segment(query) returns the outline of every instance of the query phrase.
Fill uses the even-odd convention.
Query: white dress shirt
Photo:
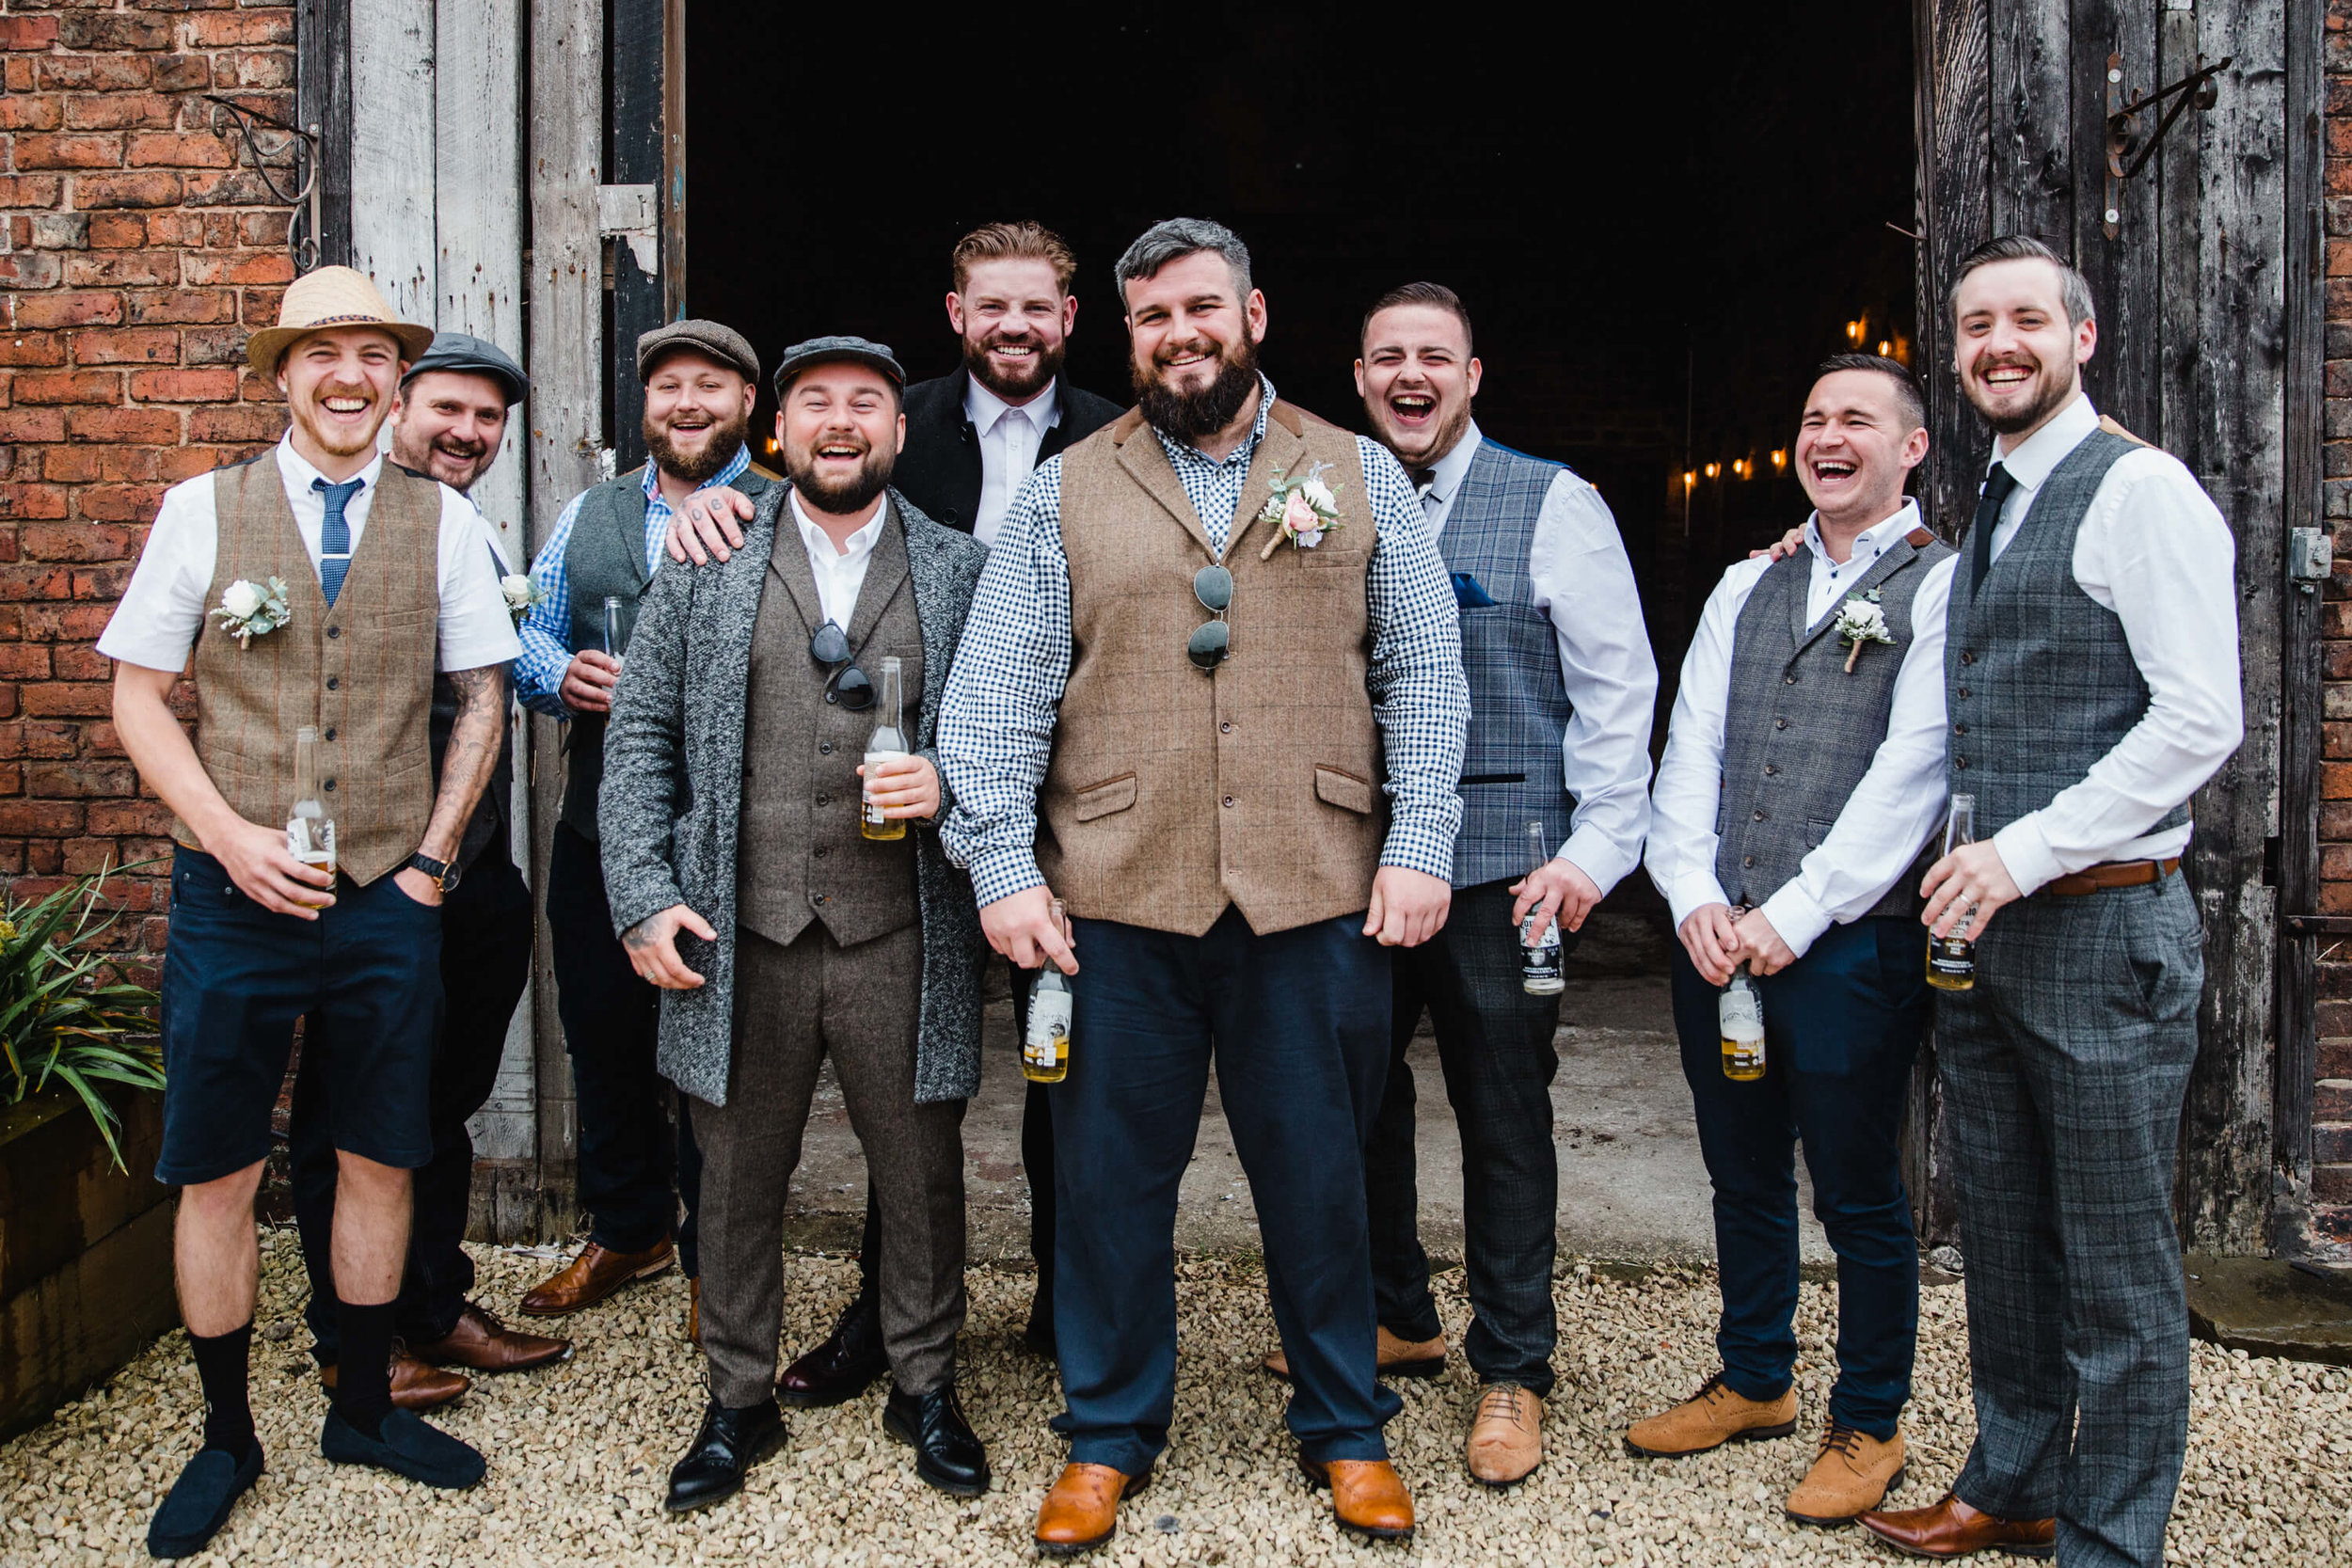
[[[2072,563],[2076,583],[2094,602],[2116,614],[2152,700],[2143,717],[2083,780],[1995,833],[1993,842],[2020,892],[2031,894],[2053,879],[2105,862],[2171,858],[2185,852],[2194,824],[2150,832],[2151,825],[2190,796],[2233,753],[2243,738],[2233,537],[2217,507],[2183,463],[2155,448],[2136,448],[2117,461],[2103,480],[2078,530]],[[2088,396],[2080,396],[2011,451],[1998,438],[1993,457],[2017,482],[1992,536],[1994,560],[2016,535],[2038,491],[2057,466],[2100,425]]]
[[[128,587],[98,643],[98,652],[110,658],[157,671],[181,672],[214,605],[206,602],[217,563],[218,528],[213,472],[174,484],[165,495]],[[490,531],[475,505],[459,492],[441,484],[437,552],[439,596],[437,667],[444,671],[468,670],[512,661],[521,652],[491,555],[478,546]],[[326,499],[311,485],[326,476],[293,450],[291,436],[280,439],[273,454],[314,578],[319,569]],[[355,556],[361,543],[384,460],[380,454],[356,475],[362,486],[345,504],[344,515]]]
[[[974,536],[984,545],[993,544],[1015,495],[1035,467],[1044,435],[1059,420],[1058,376],[1039,395],[1021,406],[1009,404],[966,373],[965,415],[976,430],[982,456],[982,488],[974,524]]]
[[[1801,958],[1829,927],[1863,917],[1906,875],[1923,843],[1943,820],[1947,796],[1945,657],[1947,612],[1955,566],[1963,557],[1950,557],[1929,567],[1911,603],[1912,638],[1895,679],[1887,734],[1823,842],[1803,858],[1797,876],[1765,900],[1759,910],[1792,952]],[[1746,601],[1772,562],[1756,558],[1732,564],[1709,596],[1684,664],[1652,801],[1646,866],[1678,926],[1704,904],[1729,902],[1717,878],[1718,834],[1731,661],[1737,624]],[[1804,534],[1813,557],[1807,609],[1817,624],[1881,552],[1921,523],[1915,503],[1907,500],[1901,510],[1861,534],[1847,563],[1830,562],[1814,518]]]
[[[788,502],[809,559],[823,614],[847,633],[850,626],[874,547],[890,512],[886,497],[875,500],[873,515],[854,531],[838,550],[828,534],[803,512],[797,491],[789,492]]]
[[[1564,467],[1545,496],[1533,536],[1528,571],[1534,606],[1552,623],[1571,714],[1562,743],[1564,784],[1575,801],[1569,839],[1556,852],[1575,864],[1606,894],[1640,863],[1642,843],[1649,825],[1649,749],[1659,681],[1634,578],[1612,513],[1594,486]],[[1483,436],[1474,421],[1437,465],[1420,498],[1432,538],[1438,539]]]

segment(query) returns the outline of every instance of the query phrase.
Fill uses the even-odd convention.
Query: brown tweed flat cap
[[[639,336],[635,356],[641,379],[648,378],[656,362],[666,353],[682,349],[699,352],[739,371],[751,383],[759,381],[759,359],[744,336],[717,321],[688,319],[668,324]]]

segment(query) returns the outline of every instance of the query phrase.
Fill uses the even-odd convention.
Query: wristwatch
[[[411,855],[406,865],[421,871],[434,879],[440,893],[445,896],[459,884],[462,868],[454,862],[437,861],[419,852]]]

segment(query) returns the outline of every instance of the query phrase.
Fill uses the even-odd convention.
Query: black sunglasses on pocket
[[[829,673],[824,692],[825,701],[840,705],[853,712],[866,710],[874,705],[877,693],[868,676],[853,662],[846,633],[833,620],[828,620],[812,634],[810,645],[811,657]]]
[[[1216,618],[1200,626],[1187,641],[1187,658],[1203,673],[1214,673],[1231,655],[1231,628],[1226,617],[1233,597],[1234,582],[1231,570],[1219,563],[1201,567],[1195,575],[1193,587],[1198,600]]]

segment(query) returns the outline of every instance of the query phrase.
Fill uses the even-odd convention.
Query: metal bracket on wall
[[[318,264],[321,241],[320,158],[321,132],[317,123],[302,129],[216,94],[202,94],[207,101],[230,111],[251,156],[253,166],[278,203],[301,209],[307,224],[298,238],[291,222],[287,245],[297,273],[307,273]],[[290,173],[299,178],[299,188],[290,193],[279,188],[266,158],[285,158],[292,154]],[[288,139],[275,150],[263,150],[255,133],[256,124],[284,134]]]
[[[2333,569],[2331,539],[2324,529],[2304,525],[2291,530],[2287,558],[2287,577],[2306,595],[2316,594],[2320,585],[2331,578]]]
[[[2103,230],[2110,240],[2118,235],[2121,214],[2121,186],[2143,167],[2183,112],[2191,107],[2205,112],[2217,103],[2217,89],[2212,79],[2231,66],[2233,57],[2225,57],[2217,64],[2205,67],[2200,55],[2196,71],[2178,82],[2144,94],[2127,103],[2119,102],[2124,97],[2122,55],[2109,55],[2106,67],[2107,134]],[[2136,116],[2179,94],[2158,122],[2153,133],[2142,141],[2133,127]]]

